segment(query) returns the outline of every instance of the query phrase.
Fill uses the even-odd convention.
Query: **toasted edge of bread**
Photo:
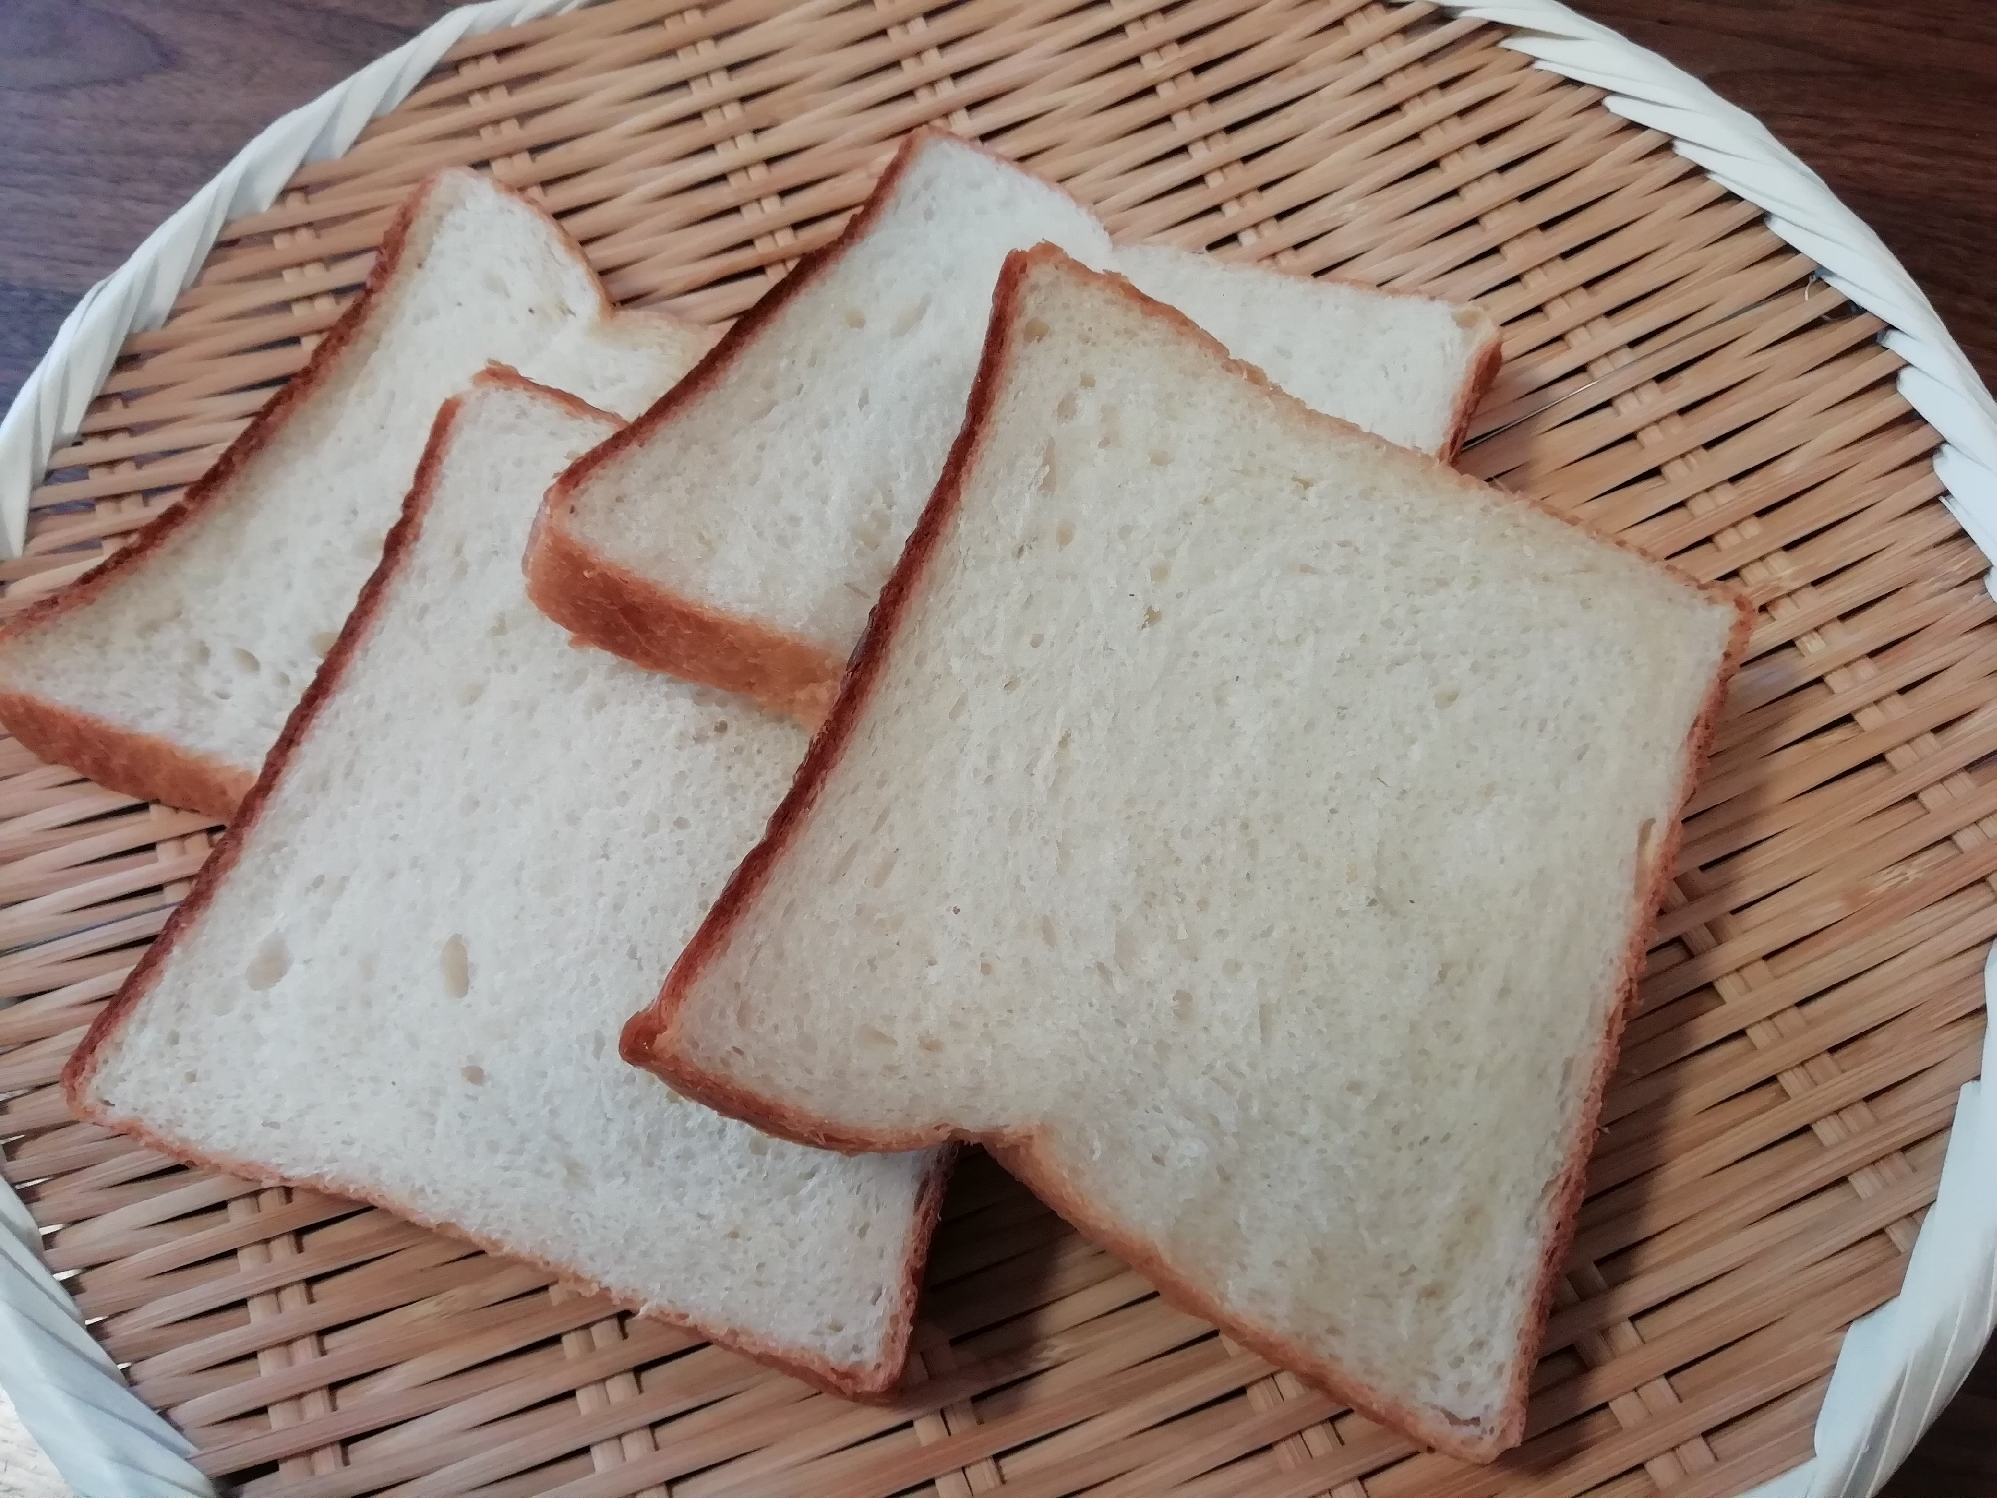
[[[524,561],[531,600],[552,622],[571,631],[579,644],[604,649],[642,668],[741,693],[814,729],[821,721],[845,662],[809,642],[755,620],[727,613],[678,594],[590,551],[544,507],[536,517]]]
[[[909,603],[961,498],[967,473],[976,461],[1009,357],[1021,283],[1036,264],[1068,262],[1074,274],[1091,275],[1050,245],[1010,255],[999,282],[984,353],[962,428],[935,491],[885,589],[827,716],[762,842],[749,854],[670,973],[656,1002],[626,1023],[619,1049],[627,1061],[650,1070],[682,1094],[782,1138],[841,1151],[903,1151],[955,1139],[983,1144],[1078,1230],[1147,1275],[1169,1302],[1214,1323],[1240,1342],[1371,1416],[1466,1461],[1488,1462],[1523,1438],[1530,1377],[1557,1279],[1573,1235],[1600,1112],[1660,902],[1675,866],[1682,816],[1717,728],[1728,684],[1747,646],[1753,606],[1735,590],[1677,573],[1686,585],[1734,608],[1735,620],[1719,671],[1684,745],[1676,814],[1632,900],[1629,932],[1617,984],[1619,994],[1595,1054],[1592,1081],[1554,1186],[1555,1226],[1545,1245],[1517,1362],[1518,1372],[1500,1418],[1484,1434],[1392,1400],[1339,1366],[1285,1340],[1280,1331],[1232,1318],[1197,1285],[1176,1277],[1153,1245],[1094,1208],[1085,1193],[1054,1164],[1031,1130],[961,1130],[944,1121],[929,1129],[873,1132],[846,1128],[704,1070],[674,1048],[676,1021],[696,979],[757,897],[864,716]],[[1149,299],[1120,277],[1106,276],[1117,289],[1225,357],[1222,347],[1176,310]],[[1235,373],[1265,387],[1307,419],[1390,444],[1296,402],[1249,365],[1228,361]],[[1528,498],[1495,491],[1583,529],[1574,519]],[[1635,553],[1621,540],[1597,538]]]
[[[1459,456],[1471,422],[1484,396],[1494,382],[1502,365],[1503,351],[1502,329],[1494,320],[1490,320],[1470,376],[1462,390],[1451,418],[1448,434],[1438,456],[1440,461],[1453,465]]]
[[[100,1053],[148,995],[179,936],[211,903],[215,891],[235,866],[245,833],[254,825],[300,741],[309,733],[322,707],[339,691],[353,657],[372,633],[384,598],[419,536],[462,399],[453,396],[438,413],[399,519],[389,533],[379,562],[321,667],[288,720],[256,781],[241,800],[236,820],[196,877],[191,890],[65,1064],[61,1079],[67,1101],[77,1117],[114,1129],[183,1162],[263,1184],[318,1190],[380,1207],[408,1220],[600,1291],[581,1270],[563,1264],[525,1256],[488,1238],[415,1211],[386,1192],[329,1176],[288,1177],[246,1159],[211,1154],[175,1137],[159,1134],[98,1104],[90,1092]],[[953,1161],[948,1150],[938,1157],[922,1187],[903,1256],[905,1268],[894,1318],[894,1345],[877,1378],[861,1377],[808,1353],[729,1326],[708,1324],[654,1310],[645,1315],[718,1343],[844,1398],[881,1399],[893,1392],[905,1363],[922,1275]],[[605,420],[606,414],[575,397],[540,385],[502,366],[492,366],[476,381],[507,385],[555,398],[580,414]],[[642,1309],[628,1300],[602,1292],[626,1310]]]

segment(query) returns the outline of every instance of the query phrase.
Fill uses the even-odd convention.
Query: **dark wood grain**
[[[122,258],[261,126],[387,50],[449,7],[436,0],[0,0],[0,403],[10,397],[78,295]],[[1925,288],[1988,381],[1997,375],[1997,297],[1991,296],[1991,251],[1997,220],[1997,0],[1581,0],[1579,8],[1665,54],[1759,116],[1872,224]],[[1888,1498],[1989,1498],[1997,1493],[1997,1354],[1986,1354],[1971,1381],[1886,1491]]]
[[[9,401],[80,294],[125,259],[145,235],[184,201],[258,130],[403,41],[450,8],[441,0],[0,0],[0,406]]]
[[[1583,0],[1575,7],[1667,56],[1755,115],[1814,168],[1838,195],[1876,230],[1928,294],[1987,382],[1997,384],[1997,299],[1990,294],[1990,251],[1997,215],[1997,3],[1987,0]]]

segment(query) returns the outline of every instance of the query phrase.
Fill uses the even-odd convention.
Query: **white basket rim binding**
[[[1767,227],[1818,263],[1827,282],[1889,325],[1882,341],[1906,361],[1897,389],[1943,439],[1933,461],[1950,510],[1985,556],[1997,557],[1997,405],[1919,288],[1875,234],[1758,121],[1661,57],[1552,0],[1441,1],[1444,10],[1509,28],[1504,44],[1551,71],[1604,90],[1610,111],[1672,137],[1675,149],[1733,192],[1767,211]],[[270,207],[298,167],[344,154],[368,122],[396,107],[462,38],[582,8],[594,0],[485,0],[458,8],[407,43],[266,129],[74,308],[0,424],[0,551],[20,555],[32,492],[56,448],[72,440],[128,334],[160,325],[229,220]],[[1922,1224],[1900,1295],[1849,1328],[1814,1432],[1814,1457],[1742,1498],[1872,1498],[1963,1382],[1997,1317],[1997,1109],[1980,1078],[1962,1087],[1937,1199]],[[9,1186],[0,1185],[0,1384],[67,1482],[87,1498],[152,1498],[163,1493],[208,1494],[214,1489],[189,1463],[190,1444],[129,1391],[38,1254],[39,1232]],[[1997,1040],[1986,1032],[1982,1075],[1989,1077]],[[1986,1003],[1997,974],[1996,955],[1985,969]]]

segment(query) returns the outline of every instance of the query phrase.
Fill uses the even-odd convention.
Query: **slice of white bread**
[[[1744,605],[1533,506],[1301,406],[1168,309],[1043,247],[1008,263],[967,424],[789,797],[621,1049],[682,1092],[789,1137],[842,1149],[906,1149],[947,1139],[982,1140],[1071,1221],[1248,1345],[1441,1450],[1485,1460],[1520,1438],[1528,1376],[1575,1213],[1599,1104],[1691,785],[1747,632]]]
[[[884,1392],[901,1371],[921,1267],[947,1168],[941,1152],[847,1158],[774,1140],[675,1095],[615,1058],[617,1026],[649,995],[780,798],[806,745],[801,729],[742,700],[666,679],[570,643],[526,602],[518,561],[539,497],[557,471],[617,424],[602,412],[497,371],[447,405],[381,565],[225,841],[164,933],[75,1055],[65,1081],[84,1115],[235,1174],[352,1195],[600,1286],[614,1297],[849,1395]]]
[[[1125,264],[1139,283],[1193,302],[1238,357],[1271,365],[1337,414],[1391,425],[1391,436],[1452,448],[1498,358],[1498,330],[1483,313],[1431,300],[1228,266],[1203,255],[1144,246],[1114,252],[1097,220],[1059,190],[989,152],[946,135],[920,131],[909,138],[839,240],[808,259],[738,322],[697,371],[624,433],[569,471],[552,491],[529,553],[530,596],[582,639],[646,666],[740,692],[815,722],[937,477],[962,419],[1004,255],[1047,240],[1092,265]]]
[[[61,594],[32,607],[0,634],[0,721],[33,751],[124,792],[226,817],[249,785],[368,577],[409,486],[438,405],[494,359],[625,416],[641,411],[699,359],[711,334],[658,312],[615,314],[580,250],[539,207],[471,172],[451,170],[430,179],[414,192],[385,238],[364,291],[320,341],[306,364],[181,500],[104,565]]]
[[[1010,251],[1048,240],[1094,265],[1109,261],[1110,236],[1092,214],[1067,194],[979,147],[932,130],[912,133],[838,239],[804,261],[742,317],[694,372],[623,434],[568,472],[551,492],[528,553],[529,590],[537,605],[583,640],[653,669],[745,694],[808,720],[817,716],[938,473],[962,419],[1001,266]]]

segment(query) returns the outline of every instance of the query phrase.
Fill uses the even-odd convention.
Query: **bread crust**
[[[899,1151],[954,1140],[983,1144],[1068,1221],[1146,1275],[1168,1301],[1210,1321],[1241,1342],[1365,1413],[1457,1458],[1487,1463],[1523,1437],[1529,1382],[1554,1286],[1572,1238],[1602,1101],[1665,885],[1672,875],[1681,817],[1723,709],[1728,682],[1747,645],[1753,606],[1733,589],[1703,583],[1661,563],[1688,587],[1733,609],[1735,617],[1720,667],[1685,742],[1673,821],[1632,891],[1630,929],[1588,1091],[1549,1192],[1549,1229],[1520,1341],[1512,1386],[1495,1419],[1479,1427],[1397,1402],[1347,1369],[1285,1339],[1280,1331],[1237,1318],[1167,1264],[1158,1248],[1097,1209],[1059,1167],[1042,1130],[965,1130],[945,1120],[921,1129],[871,1130],[845,1126],[707,1071],[676,1045],[679,1016],[700,976],[747,914],[807,818],[832,768],[843,755],[878,685],[902,619],[962,499],[964,482],[978,454],[1012,352],[1021,286],[1038,264],[1065,265],[1074,276],[1093,276],[1049,244],[1010,255],[998,285],[993,318],[964,423],[935,490],[848,666],[841,690],[761,844],[746,859],[665,981],[657,1001],[625,1024],[620,1054],[687,1096],[786,1139],[841,1151]],[[1296,414],[1400,453],[1392,444],[1295,401],[1252,366],[1228,359],[1234,373],[1270,390]],[[1148,298],[1119,276],[1100,279],[1226,359],[1225,348],[1177,311]],[[1574,518],[1521,496],[1457,476],[1466,489],[1537,509],[1582,529]]]
[[[1441,461],[1453,465],[1457,461],[1470,424],[1480,403],[1497,376],[1502,362],[1502,329],[1486,315],[1486,326],[1480,342],[1476,361],[1469,377],[1459,394],[1444,441],[1437,455]]]
[[[165,738],[133,730],[31,693],[0,690],[0,722],[40,760],[73,768],[101,786],[150,801],[192,810],[223,821],[231,816],[255,778],[237,767],[191,752]]]
[[[831,652],[754,620],[716,610],[660,586],[590,551],[544,507],[537,515],[523,561],[530,600],[554,622],[571,631],[578,644],[603,649],[641,667],[745,695],[814,729],[821,721],[845,662]]]
[[[594,1283],[579,1267],[531,1256],[447,1221],[431,1218],[385,1191],[329,1176],[287,1176],[252,1160],[212,1152],[113,1112],[90,1094],[103,1051],[148,995],[181,935],[202,915],[238,861],[243,840],[259,819],[297,747],[343,682],[354,656],[372,634],[387,593],[416,544],[464,397],[454,395],[440,408],[401,514],[385,543],[382,556],[336,641],[290,718],[258,777],[241,800],[237,818],[139,963],[69,1057],[60,1079],[74,1115],[113,1129],[186,1163],[263,1184],[317,1190],[364,1202],[511,1259],[528,1263],[606,1295],[613,1303],[718,1343],[842,1398],[880,1399],[893,1392],[905,1365],[924,1265],[955,1154],[943,1151],[923,1179],[906,1241],[887,1357],[878,1366],[845,1369],[806,1350],[783,1346],[744,1329],[644,1307]],[[542,386],[496,364],[475,378],[474,384],[518,389],[560,404],[577,414],[613,423],[618,419],[568,394]]]
[[[397,210],[361,290],[313,349],[304,366],[277,392],[175,504],[142,527],[129,543],[61,592],[36,602],[0,630],[0,681],[4,681],[6,648],[11,644],[98,600],[162,551],[174,536],[228,506],[234,479],[308,399],[337,372],[345,352],[379,311],[382,291],[399,275],[407,258],[412,230],[440,185],[454,175],[447,169],[422,180]],[[0,723],[39,758],[73,768],[111,790],[224,818],[232,816],[256,778],[254,772],[153,734],[113,722],[33,692],[0,689]],[[513,189],[492,185],[543,221],[584,270],[589,267],[579,248],[543,207]],[[601,316],[673,318],[668,314],[648,311],[618,314],[600,280],[592,276]]]

